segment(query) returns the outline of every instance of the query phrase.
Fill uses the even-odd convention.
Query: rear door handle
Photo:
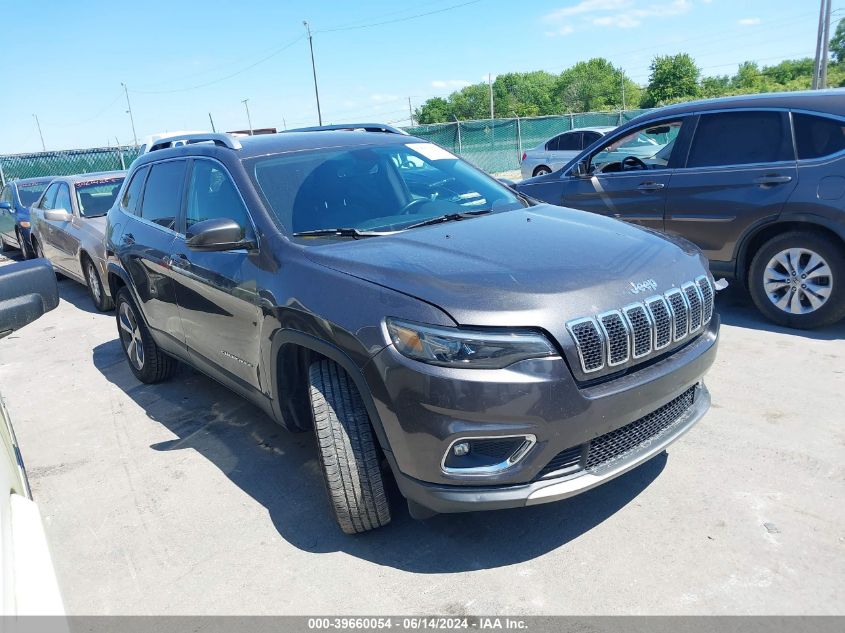
[[[637,190],[645,192],[657,191],[661,190],[666,186],[662,183],[652,182],[645,182],[640,184],[637,188]]]
[[[135,243],[135,239],[133,235],[130,233],[128,233],[123,235],[122,242],[127,245],[131,245]]]
[[[776,175],[772,174],[756,178],[753,182],[755,184],[764,186],[771,185],[784,184],[789,182],[792,180],[792,176],[780,175]]]

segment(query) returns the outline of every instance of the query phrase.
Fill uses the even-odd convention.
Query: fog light
[[[453,446],[453,451],[454,455],[459,457],[466,455],[470,452],[470,446],[468,442],[461,442],[463,443],[458,443]]]

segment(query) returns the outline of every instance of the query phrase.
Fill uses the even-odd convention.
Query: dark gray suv
[[[747,286],[755,304],[766,317],[779,324],[799,328],[816,328],[845,318],[845,89],[814,92],[750,95],[668,106],[640,116],[593,144],[558,172],[520,182],[515,188],[538,200],[618,218],[689,239],[704,251],[715,274],[736,278]],[[650,157],[641,152],[644,139],[654,147]]]
[[[151,383],[168,378],[179,358],[243,395],[290,431],[315,429],[331,506],[342,529],[351,534],[384,525],[391,519],[384,477],[394,477],[414,516],[530,505],[563,499],[614,478],[660,452],[701,418],[711,402],[701,379],[715,358],[719,321],[713,310],[715,285],[696,246],[609,218],[533,203],[438,146],[380,125],[352,125],[239,139],[223,135],[190,136],[183,147],[167,148],[169,138],[135,161],[107,221],[108,279],[116,305],[118,333],[131,369],[140,381]]]

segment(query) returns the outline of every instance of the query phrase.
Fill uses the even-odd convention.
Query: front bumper
[[[404,496],[438,512],[522,506],[565,498],[605,482],[649,459],[691,427],[709,408],[710,399],[701,379],[716,358],[719,322],[716,314],[701,336],[657,361],[620,376],[590,385],[578,385],[563,359],[525,361],[504,370],[457,370],[426,366],[401,357],[392,346],[384,350],[364,369],[387,444],[385,452]],[[553,479],[543,470],[565,449],[589,445],[592,441],[641,420],[694,388],[695,396],[691,406],[663,432],[596,472],[586,467],[575,476]],[[502,437],[522,434],[534,435],[537,441],[523,459],[501,473],[470,475],[445,472],[441,466],[444,453],[454,441],[471,437]]]

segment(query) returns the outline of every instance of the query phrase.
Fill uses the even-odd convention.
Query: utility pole
[[[282,117],[283,121],[283,129],[286,130],[287,130],[286,121],[284,117]]]
[[[319,96],[313,47],[313,40],[309,24],[307,21],[303,20],[303,25],[305,26],[309,43],[311,58],[313,76],[319,126],[322,126],[322,120]]]
[[[414,124],[414,120],[413,111],[411,103],[411,98],[409,95],[408,99],[409,113],[410,125],[413,126]]]
[[[831,0],[827,0],[825,12],[822,56],[820,68],[820,89],[824,89],[827,88],[827,77],[829,50],[829,44],[830,36],[829,36],[831,17]]]
[[[248,104],[249,98],[247,98],[240,101],[244,104],[248,121],[249,129],[249,134],[253,136],[253,129],[251,121],[250,110],[249,112]]]
[[[121,85],[124,89],[125,94],[127,103],[127,112],[129,115],[133,134],[133,138],[134,146],[137,147],[138,145],[137,136],[134,123],[134,119],[131,107],[131,105],[128,93],[128,89],[125,83],[121,82]]]
[[[212,116],[213,115],[209,112],[208,114],[210,122],[212,128],[212,132],[215,132],[216,134],[216,130],[214,122]]]
[[[43,151],[46,152],[46,147],[45,145],[42,131],[38,117],[36,114],[32,114],[35,119],[37,127],[41,141]]]
[[[625,77],[624,70],[621,70],[621,92],[622,108],[623,113],[626,109],[625,96]]]
[[[495,118],[494,113],[493,86],[492,83],[492,74],[488,73],[489,96],[490,102],[490,118],[491,120]]]
[[[825,15],[826,13],[827,0],[821,0],[819,18],[817,32],[817,40],[814,60],[813,75],[811,87],[814,91],[819,88],[819,84],[821,65],[823,44]]]

